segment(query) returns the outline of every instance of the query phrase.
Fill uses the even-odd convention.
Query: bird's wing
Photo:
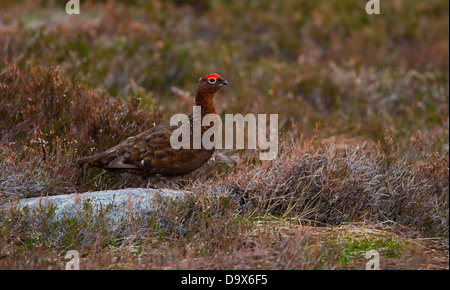
[[[172,126],[168,123],[163,123],[138,135],[126,139],[117,145],[104,152],[98,154],[92,157],[91,161],[92,165],[105,168],[106,169],[138,169],[150,171],[155,158],[161,158],[161,154],[175,149],[172,148],[170,144],[170,138],[173,131],[178,127]]]

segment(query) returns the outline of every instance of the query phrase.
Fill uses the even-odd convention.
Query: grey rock
[[[75,228],[82,238],[80,245],[91,244],[99,234],[111,238],[119,238],[133,235],[137,224],[139,229],[148,230],[156,229],[153,222],[157,221],[157,229],[164,228],[176,228],[176,232],[184,232],[184,226],[173,222],[173,213],[171,213],[172,219],[166,217],[169,209],[167,201],[171,202],[176,199],[181,203],[189,192],[165,189],[128,188],[130,189],[99,191],[80,194],[72,194],[22,199],[15,202],[0,206],[0,215],[7,214],[6,212],[19,210],[23,212],[26,224],[37,232],[48,232],[56,228],[46,238],[46,245],[60,246],[65,235]]]
[[[30,209],[35,209],[51,204],[56,207],[55,214],[56,219],[65,215],[74,216],[77,211],[81,210],[85,202],[89,202],[95,209],[105,208],[108,206],[112,206],[110,213],[111,217],[115,220],[127,215],[131,209],[134,213],[147,214],[155,214],[159,208],[154,202],[157,197],[178,199],[182,199],[187,192],[174,190],[163,189],[128,188],[130,189],[100,191],[77,194],[72,194],[20,199],[17,205],[22,208],[27,207]],[[2,206],[7,207],[8,205]]]

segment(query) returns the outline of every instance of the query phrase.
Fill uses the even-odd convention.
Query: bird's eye
[[[209,83],[214,84],[216,83],[216,79],[214,78],[209,78],[208,81]]]

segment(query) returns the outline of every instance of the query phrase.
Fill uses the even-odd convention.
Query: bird
[[[210,159],[214,152],[215,148],[207,149],[202,146],[200,149],[186,149],[182,148],[178,149],[171,148],[170,138],[173,132],[179,127],[170,125],[170,121],[158,125],[135,136],[128,137],[117,145],[95,155],[74,160],[75,166],[91,168],[95,167],[104,169],[111,172],[122,173],[129,173],[146,177],[151,176],[172,177],[186,175],[198,169]],[[200,107],[202,120],[207,114],[216,114],[214,103],[214,95],[221,87],[228,84],[228,81],[216,73],[202,76],[198,81],[195,99],[195,105]],[[190,127],[192,128],[193,114],[189,114]],[[202,126],[202,134],[207,127]]]

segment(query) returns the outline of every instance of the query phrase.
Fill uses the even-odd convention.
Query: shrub
[[[375,146],[354,146],[340,153],[332,143],[315,146],[309,141],[304,141],[286,148],[275,160],[258,164],[241,163],[235,170],[217,183],[209,183],[208,191],[216,194],[220,192],[229,194],[240,200],[243,207],[252,209],[264,215],[268,214],[291,219],[302,223],[309,221],[318,225],[325,224],[337,224],[367,220],[412,226],[423,231],[428,235],[446,237],[449,229],[449,181],[448,156],[425,153],[413,144],[408,154],[393,159],[389,158]]]
[[[141,108],[140,99],[132,97],[126,105],[118,98],[114,98],[105,92],[98,92],[73,83],[68,79],[61,76],[56,67],[43,67],[30,64],[21,69],[14,65],[6,64],[0,75],[0,189],[3,193],[3,198],[16,196],[38,196],[42,194],[52,194],[73,192],[77,189],[86,190],[115,185],[119,187],[123,185],[116,178],[98,179],[93,176],[79,176],[78,169],[72,166],[72,158],[94,154],[115,145],[122,140],[150,128],[160,120],[158,113]],[[99,174],[94,169],[93,174]]]

